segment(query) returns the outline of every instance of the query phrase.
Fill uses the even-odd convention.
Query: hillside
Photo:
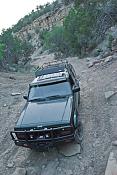
[[[12,27],[2,31],[2,33],[0,36],[0,67],[1,69],[12,70],[18,70],[21,66],[25,67],[25,64],[30,61],[30,57],[31,55],[35,50],[40,48],[42,44],[42,40],[40,35],[45,31],[50,31],[53,27],[54,26],[59,26],[63,25],[64,18],[68,15],[69,11],[73,6],[74,1],[62,0],[57,0],[50,4],[48,3],[43,6],[38,6],[37,5],[36,10],[32,10],[32,12],[24,17],[24,18],[20,19],[16,25],[12,26]]]
[[[106,52],[110,53],[112,51],[112,47],[113,41],[116,45],[116,35],[109,31],[111,30],[111,27],[115,27],[117,23],[117,2],[114,0],[103,0],[105,1],[97,0],[93,1],[91,0],[85,1],[74,0],[76,1],[63,0],[59,1],[57,0],[50,4],[48,3],[44,6],[37,6],[36,10],[32,10],[32,12],[20,20],[17,24],[3,32],[0,37],[0,65],[1,69],[12,70],[18,70],[20,66],[25,68],[25,64],[29,63],[32,58],[34,58],[32,55],[38,56],[47,50],[48,50],[48,53],[55,53],[56,58],[63,58],[70,56],[77,56],[81,58],[91,55],[95,56],[102,55]],[[16,67],[14,69],[10,67]]]
[[[54,2],[54,4],[48,4],[43,7],[38,7],[22,19],[13,27],[4,31],[0,37],[0,133],[0,175],[84,175],[117,175],[117,89],[117,0],[77,0],[73,1],[69,0],[59,0]],[[25,103],[22,96],[27,94],[29,84],[34,78],[34,72],[36,67],[53,60],[58,59],[66,59],[72,64],[75,69],[76,73],[80,80],[81,94],[81,103],[79,109],[80,118],[83,124],[83,140],[80,146],[74,143],[61,145],[57,147],[48,149],[47,151],[32,150],[15,146],[10,136],[10,132],[14,127],[19,117],[19,115]],[[109,165],[107,168],[107,161]]]
[[[53,11],[51,11],[35,19],[31,24],[27,25],[24,27],[22,27],[22,29],[15,33],[13,34],[22,40],[24,40],[32,42],[32,43],[34,47],[38,46],[39,47],[40,38],[39,34],[43,31],[45,30],[49,31],[50,30],[55,26],[59,26],[63,25],[64,18],[68,15],[70,9],[72,8],[73,4],[71,4],[69,5],[60,7]]]

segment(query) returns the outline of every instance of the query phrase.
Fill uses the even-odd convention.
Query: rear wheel
[[[79,121],[78,126],[75,131],[74,138],[75,142],[79,144],[82,142],[83,138],[83,126],[81,122],[80,123]]]

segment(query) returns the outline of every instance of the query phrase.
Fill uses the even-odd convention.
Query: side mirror
[[[28,100],[28,96],[24,95],[23,98],[26,100]]]
[[[72,86],[74,87],[72,89],[73,93],[78,92],[80,91],[80,87],[76,86]]]

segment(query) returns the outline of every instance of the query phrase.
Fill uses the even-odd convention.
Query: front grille
[[[12,133],[15,133],[18,140],[37,140],[52,139],[57,138],[69,135],[73,133],[73,128],[70,126],[65,126],[65,127],[49,128],[44,129],[40,130],[22,131],[15,131],[11,133],[12,136]]]

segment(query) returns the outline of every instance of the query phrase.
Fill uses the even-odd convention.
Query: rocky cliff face
[[[64,6],[58,9],[57,9],[54,11],[47,13],[44,15],[40,17],[35,20],[29,25],[28,25],[25,27],[24,27],[18,32],[14,34],[16,36],[22,40],[30,41],[32,43],[34,47],[39,47],[40,44],[39,39],[39,33],[44,30],[51,30],[53,26],[60,25],[64,24],[63,23],[64,18],[68,15],[69,11],[73,6],[73,3],[67,6]]]

